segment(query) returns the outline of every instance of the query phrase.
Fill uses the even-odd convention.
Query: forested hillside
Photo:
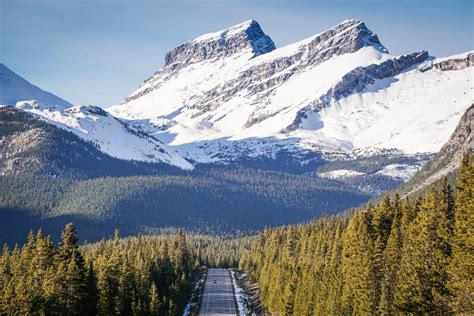
[[[25,244],[10,249],[5,244],[0,259],[0,315],[17,315],[21,314],[46,315],[110,315],[114,314],[127,315],[176,315],[181,314],[189,298],[193,284],[203,265],[210,267],[236,267],[243,251],[248,250],[255,236],[230,239],[201,235],[186,235],[180,231],[170,234],[155,236],[144,236],[121,238],[117,230],[113,239],[104,239],[96,243],[80,245],[77,230],[72,224],[67,224],[61,235],[60,243],[56,246],[53,242],[51,236],[45,236],[41,229],[35,234],[30,232]]]
[[[181,228],[194,232],[217,235],[237,235],[254,232],[267,226],[275,226],[306,221],[323,214],[332,214],[365,202],[370,196],[349,189],[335,181],[260,170],[237,168],[216,168],[196,171],[191,174],[151,176],[105,177],[82,180],[34,175],[10,176],[0,177],[0,210],[3,216],[0,226],[0,242],[19,243],[30,229],[43,228],[46,233],[56,236],[64,225],[71,221],[76,224],[85,240],[94,241],[106,236],[112,236],[115,228],[119,228],[123,235],[142,233],[160,233],[164,230]]]
[[[180,173],[179,169],[164,163],[151,163],[123,160],[115,158],[103,153],[97,145],[87,141],[68,131],[57,127],[34,115],[9,106],[1,106],[0,111],[0,137],[1,141],[0,152],[0,172],[1,176],[40,175],[52,177],[63,177],[81,179],[107,175],[112,176],[146,175],[168,173],[166,174]]]
[[[435,314],[474,314],[474,233],[474,155],[469,159],[466,155],[463,159],[455,191],[450,186],[446,180],[432,187],[422,196],[415,199],[386,198],[375,204],[371,204],[346,216],[324,217],[308,225],[290,226],[278,229],[268,229],[259,234],[251,251],[244,254],[240,263],[241,267],[252,275],[260,284],[261,296],[269,311],[276,314],[297,315],[339,315],[352,314],[356,315]]]
[[[474,155],[463,159],[455,191],[446,180],[431,188],[426,194],[415,199],[400,199],[397,195],[346,214],[315,219],[311,224],[266,229],[258,235],[231,239],[199,235],[184,235],[181,231],[171,235],[119,238],[118,233],[111,239],[79,246],[75,227],[67,224],[58,247],[40,231],[35,235],[31,232],[25,245],[11,249],[5,246],[0,261],[0,314],[24,314],[38,312],[49,314],[53,311],[73,315],[96,314],[147,314],[174,315],[182,311],[189,295],[194,272],[202,265],[221,267],[236,266],[238,262],[260,285],[262,299],[269,311],[276,314],[300,315],[353,314],[469,314],[474,311],[473,300],[474,250],[473,246],[474,208]]]

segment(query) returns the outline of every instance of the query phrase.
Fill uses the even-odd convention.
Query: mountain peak
[[[388,53],[388,51],[381,43],[377,35],[369,29],[363,21],[356,19],[348,19],[325,31],[321,33],[314,36],[316,38],[322,37],[325,38],[331,37],[337,35],[346,42],[351,43],[352,48],[354,51],[367,46],[372,46],[384,53]]]
[[[257,21],[253,20],[248,20],[223,30],[211,33],[204,34],[190,41],[175,48],[168,53],[165,58],[165,68],[170,67],[173,71],[177,68],[181,68],[186,65],[205,60],[229,56],[237,54],[245,54],[249,53],[252,57],[267,53],[275,49],[275,45],[269,36],[264,33]]]
[[[210,40],[219,39],[223,36],[225,37],[229,37],[241,34],[247,31],[247,30],[255,28],[262,32],[261,28],[257,21],[253,20],[247,20],[240,23],[234,25],[222,30],[215,32],[206,33],[192,40],[192,42],[208,41]]]
[[[36,103],[36,106],[49,107],[54,108],[52,107],[66,108],[72,105],[71,104],[53,94],[43,90],[24,79],[2,63],[0,63],[0,104],[5,105],[15,105],[19,102],[28,100],[30,104]]]

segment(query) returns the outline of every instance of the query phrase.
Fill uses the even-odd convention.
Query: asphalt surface
[[[215,315],[238,315],[238,313],[234,297],[232,281],[229,269],[209,269],[206,280],[200,311],[199,315],[204,315],[208,316]]]

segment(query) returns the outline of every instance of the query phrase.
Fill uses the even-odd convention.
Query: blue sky
[[[320,32],[348,18],[362,19],[371,30],[377,33],[382,43],[394,54],[402,54],[424,49],[436,56],[446,56],[474,49],[474,2],[461,0],[432,1],[404,0],[400,1],[378,0],[289,1],[275,0],[207,0],[199,1],[183,0],[165,1],[99,0],[53,1],[31,0],[0,0],[0,61],[31,82],[75,104],[94,104],[106,107],[119,102],[162,65],[166,52],[178,45],[201,34],[222,29],[248,19],[255,19],[279,47]]]

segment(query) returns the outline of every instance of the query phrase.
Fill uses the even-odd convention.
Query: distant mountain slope
[[[452,134],[447,142],[430,162],[428,162],[402,189],[402,193],[411,194],[422,191],[434,182],[445,176],[454,177],[454,173],[456,173],[464,154],[469,154],[474,152],[474,103],[467,110],[461,118],[455,130]]]
[[[96,106],[72,106],[68,108],[59,110],[53,109],[42,109],[30,104],[30,102],[18,102],[16,106],[18,108],[41,117],[51,124],[71,132],[83,139],[94,144],[102,152],[116,158],[131,161],[138,161],[152,163],[164,163],[184,169],[193,169],[192,164],[187,161],[173,150],[170,149],[165,145],[154,137],[140,131],[121,120],[116,118],[101,108]]]
[[[0,177],[0,242],[16,242],[31,229],[42,227],[47,233],[52,232],[71,221],[78,225],[87,240],[96,240],[113,234],[114,228],[119,228],[122,234],[156,233],[172,229],[180,229],[217,235],[237,235],[262,229],[267,226],[276,226],[288,223],[297,223],[327,214],[332,214],[361,204],[369,200],[369,195],[355,191],[335,181],[250,169],[219,168],[211,170],[202,170],[180,175],[109,177],[102,177],[79,181],[66,178],[24,175]]]
[[[325,31],[299,42],[277,49],[256,21],[247,21],[222,31],[201,36],[170,51],[165,57],[165,65],[120,104],[108,109],[115,115],[128,120],[137,128],[155,136],[190,160],[203,163],[239,163],[251,160],[282,159],[313,170],[320,165],[321,157],[327,160],[344,159],[390,152],[399,155],[431,154],[437,152],[446,141],[462,114],[472,101],[472,69],[474,53],[470,52],[452,57],[437,59],[422,51],[399,56],[390,55],[375,33],[359,20],[347,20]],[[407,165],[407,169],[419,168],[419,164]],[[265,49],[255,50],[261,44]]]
[[[18,176],[25,174],[44,175],[54,177],[67,177],[78,179],[105,176],[120,176],[144,174],[156,174],[165,172],[172,173],[179,170],[163,163],[158,164],[121,160],[105,154],[97,148],[96,144],[90,141],[86,141],[72,133],[55,126],[35,115],[25,112],[13,107],[0,107],[0,168],[1,176]]]
[[[117,159],[105,154],[92,142],[85,141],[73,133],[53,125],[37,116],[10,106],[0,107],[0,244],[20,242],[29,230],[41,227],[47,232],[57,232],[68,222],[73,221],[79,226],[87,240],[94,240],[111,235],[117,226],[125,234],[151,233],[180,228],[193,231],[227,235],[233,235],[260,229],[264,227],[304,221],[323,214],[336,212],[359,205],[369,199],[369,195],[352,189],[335,181],[281,173],[231,167],[215,169],[201,166],[191,172],[165,164],[150,163]]]
[[[70,103],[52,94],[37,87],[15,73],[2,63],[0,63],[0,104],[7,105],[15,105],[18,101],[31,100],[35,100],[39,103],[41,107],[58,108],[66,108],[72,105]]]
[[[153,163],[165,163],[185,169],[193,169],[192,165],[182,157],[152,136],[143,133],[119,119],[114,117],[99,107],[95,106],[73,106],[68,102],[33,85],[2,64],[0,64],[0,105],[10,105],[27,112],[40,116],[48,122],[75,134],[84,140],[93,143],[99,150],[115,158]]]

